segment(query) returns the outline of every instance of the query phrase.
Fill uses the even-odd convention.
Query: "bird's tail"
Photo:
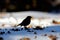
[[[21,25],[19,24],[17,25],[15,26],[17,26]]]

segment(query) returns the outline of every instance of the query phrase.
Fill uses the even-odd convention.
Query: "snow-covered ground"
[[[6,17],[3,18],[3,19],[0,19],[0,24],[6,24],[5,27],[3,27],[4,25],[0,26],[0,37],[3,37],[4,40],[21,40],[21,38],[30,38],[30,40],[53,40],[52,38],[54,38],[56,36],[56,40],[60,40],[60,25],[54,25],[54,24],[52,24],[52,20],[55,19],[56,21],[60,21],[59,17],[60,17],[60,14],[48,14],[48,13],[42,13],[42,12],[31,12],[31,11],[30,12],[18,12],[18,13],[12,13],[12,14],[10,14],[8,13],[10,16]],[[35,27],[35,26],[42,26],[42,27],[45,27],[45,29],[42,30],[34,30],[33,28],[30,28],[29,32],[28,30],[21,30],[21,27],[20,26],[19,27],[13,27],[13,25],[18,24],[18,23],[22,22],[23,19],[27,16],[32,16],[34,19],[31,21],[31,25]],[[54,35],[50,37],[50,35]],[[15,30],[12,30],[12,29],[15,29]],[[18,31],[16,29],[18,29]],[[1,32],[3,32],[1,33]],[[53,37],[51,38],[51,37]]]
[[[57,40],[60,40],[60,26],[51,26],[47,28],[46,28],[43,30],[38,30],[30,29],[31,32],[30,32],[27,30],[20,30],[22,28],[19,27],[14,29],[20,29],[18,30],[20,31],[15,31],[11,30],[12,28],[1,29],[0,32],[6,32],[4,34],[0,34],[0,37],[3,37],[4,39],[5,40],[20,40],[22,38],[30,38],[32,40],[50,40],[49,36],[52,35],[57,37]],[[9,30],[10,33],[8,33]],[[37,38],[35,38],[36,35]],[[6,29],[7,29],[7,30],[6,31]],[[36,33],[35,34],[35,32],[36,32]]]

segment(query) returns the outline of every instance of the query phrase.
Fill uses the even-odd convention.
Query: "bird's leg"
[[[25,26],[24,29],[27,30],[29,29]]]

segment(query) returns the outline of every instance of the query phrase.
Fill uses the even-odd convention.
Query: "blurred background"
[[[60,0],[0,0],[0,12],[14,12],[27,11],[36,11],[49,12],[60,13]]]

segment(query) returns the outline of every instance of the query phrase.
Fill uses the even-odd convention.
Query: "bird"
[[[26,26],[30,24],[32,16],[27,16],[21,23],[17,25],[17,26],[21,25],[19,26],[24,26],[26,29]]]

